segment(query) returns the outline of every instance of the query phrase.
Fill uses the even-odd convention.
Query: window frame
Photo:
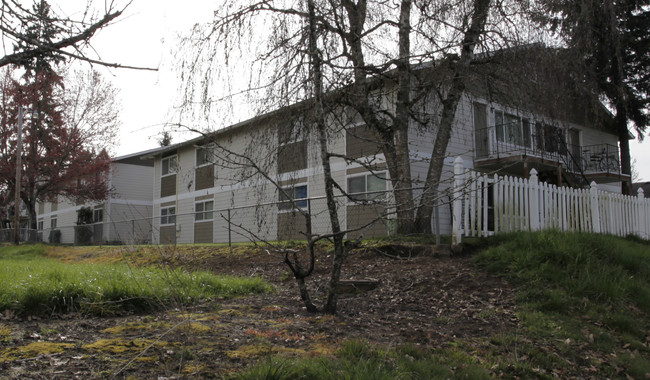
[[[44,227],[44,221],[45,220],[41,219],[37,221],[37,230],[39,231],[43,231]]]
[[[55,229],[57,228],[58,218],[56,217],[52,217],[50,220],[50,229]]]
[[[198,168],[210,165],[214,165],[215,150],[216,148],[215,144],[210,143],[212,144],[208,144],[201,146],[197,146],[195,150],[195,168]],[[203,151],[207,151],[205,150],[209,151],[208,153],[214,161],[207,160],[199,165],[199,152]]]
[[[164,156],[161,160],[161,177],[164,177],[176,174],[178,169],[178,156],[179,155],[176,154],[165,157]],[[165,161],[171,161],[173,158],[174,162],[174,163],[173,167],[169,162],[167,165],[168,170],[165,174]]]
[[[309,203],[309,187],[307,182],[303,182],[301,183],[297,183],[290,186],[283,186],[282,189],[284,191],[279,191],[278,198],[278,212],[292,212],[298,210],[307,210]],[[296,190],[304,188],[305,193],[304,197],[298,197]],[[286,197],[285,193],[288,193],[291,197],[287,199],[282,199]]]
[[[103,207],[99,207],[94,209],[93,210],[93,223],[103,223]],[[97,216],[99,215],[100,217],[98,218]]]
[[[533,129],[534,124],[531,120],[531,118],[506,112],[505,110],[495,109],[493,111],[494,118],[495,138],[496,143],[530,149],[534,148],[533,138]],[[512,129],[516,129],[514,133],[510,133]],[[514,123],[516,123],[516,128],[512,128]],[[500,124],[496,121],[500,119]]]
[[[164,226],[175,225],[176,223],[176,206],[168,206],[164,207],[160,207],[160,226]],[[163,211],[165,211],[165,215],[163,215]],[[172,212],[171,213],[168,211],[172,210]]]
[[[214,200],[204,200],[195,202],[195,211],[194,215],[195,217],[194,222],[196,223],[214,221]],[[205,208],[207,204],[211,204],[211,208],[208,210]],[[202,210],[199,210],[199,205],[201,205]],[[209,213],[209,218],[207,217]]]
[[[380,198],[385,197],[388,189],[388,180],[386,171],[381,171],[377,172],[367,172],[346,176],[346,190],[348,197],[348,204],[354,204],[372,202],[380,200]],[[373,177],[384,182],[383,194],[378,190],[369,190],[369,183],[368,179]],[[350,180],[356,180],[363,177],[364,181],[363,185],[365,190],[362,192],[351,192],[350,187]]]

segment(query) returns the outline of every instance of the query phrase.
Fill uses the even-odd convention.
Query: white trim
[[[345,180],[345,188],[349,198],[356,194],[361,194],[368,195],[368,182],[367,177],[372,176],[379,178],[384,180],[385,187],[384,191],[388,192],[389,188],[388,184],[390,180],[389,181],[388,170],[380,170],[382,171],[371,172],[369,171],[365,172],[346,175]],[[357,193],[351,193],[348,187],[350,179],[359,178],[361,177],[365,178],[365,192]],[[346,205],[355,205],[360,203],[358,202],[363,202],[361,199],[356,201],[348,198],[346,198]]]
[[[173,215],[175,219],[177,215],[176,205],[172,205],[174,206],[169,206],[161,207],[159,213],[158,219],[159,225],[160,227],[167,226],[172,226],[176,225],[176,222],[172,223],[165,223],[163,224],[161,220],[162,218],[162,210],[167,209],[174,209],[174,213]],[[170,215],[166,215],[166,219],[170,217]]]

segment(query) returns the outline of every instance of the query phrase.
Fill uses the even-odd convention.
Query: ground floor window
[[[308,188],[306,184],[296,185],[289,187],[283,188],[279,195],[279,202],[278,210],[292,210],[296,207],[300,209],[306,209],[308,204]]]
[[[202,221],[213,220],[213,214],[214,202],[210,200],[210,201],[197,202],[195,205],[195,221],[197,222]]]
[[[160,215],[160,224],[162,225],[166,225],[175,224],[176,222],[175,207],[171,206],[173,207],[169,207],[161,208]]]
[[[374,200],[384,196],[386,188],[386,172],[380,172],[378,173],[372,173],[348,177],[347,182],[347,190],[351,199],[357,201]]]

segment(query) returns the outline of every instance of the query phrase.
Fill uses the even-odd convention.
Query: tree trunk
[[[410,57],[410,33],[411,29],[410,16],[412,4],[411,0],[402,0],[399,24],[399,57],[397,65],[398,77],[398,85],[396,111],[393,127],[393,135],[395,154],[395,161],[389,165],[393,188],[397,214],[397,233],[402,234],[408,234],[413,232],[414,203],[412,193],[412,186],[408,139],[410,98],[411,94]]]
[[[314,95],[316,103],[315,106],[315,116],[320,148],[320,154],[323,171],[327,204],[334,243],[334,261],[329,284],[327,300],[323,310],[325,313],[335,314],[337,310],[338,292],[338,285],[340,280],[341,270],[345,260],[347,252],[343,243],[343,237],[340,226],[338,216],[338,209],[334,195],[334,180],[331,173],[330,158],[327,143],[327,134],[324,110],[323,90],[320,52],[317,45],[316,22],[313,0],[308,0],[309,18],[309,38],[311,65],[313,75]]]
[[[630,180],[622,180],[621,185],[621,193],[627,195],[632,195],[631,170],[631,159],[629,147],[629,132],[627,126],[627,116],[624,107],[617,107],[617,114],[615,120],[617,127],[620,150],[620,163],[621,167],[620,169],[622,174],[630,176]]]
[[[474,58],[474,50],[484,29],[490,5],[490,0],[474,0],[474,12],[472,16],[471,26],[467,30],[464,36],[460,60],[452,64],[454,74],[452,84],[443,102],[443,112],[436,136],[425,184],[425,188],[416,215],[416,226],[422,233],[431,233],[431,218],[434,206],[435,198],[442,172],[445,157],[455,117],[456,110],[465,89],[465,73]]]

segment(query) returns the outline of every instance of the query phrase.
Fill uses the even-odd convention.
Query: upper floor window
[[[166,225],[175,224],[176,222],[175,207],[171,206],[173,207],[169,207],[161,208],[160,213],[160,224],[162,225]]]
[[[212,201],[204,201],[202,202],[197,202],[195,205],[195,222],[212,220],[213,216],[214,202]]]
[[[497,141],[500,142],[525,147],[532,147],[531,142],[531,124],[529,119],[506,113],[499,111],[495,111],[494,113]]]
[[[556,153],[565,154],[567,150],[567,144],[565,130],[559,127],[547,124],[537,123],[535,127],[536,147],[540,150],[551,153]]]
[[[282,189],[279,194],[279,201],[278,210],[292,210],[295,208],[306,209],[308,205],[308,188],[306,184],[301,185],[296,185],[291,187],[287,187]]]
[[[52,218],[50,221],[50,228],[53,229],[57,228],[57,218]]]
[[[37,224],[37,230],[39,230],[40,231],[44,229],[44,222],[43,220],[39,220]]]
[[[175,174],[177,170],[177,157],[178,156],[174,155],[173,156],[165,157],[162,160],[162,176],[173,174]]]
[[[208,145],[204,146],[196,148],[196,165],[197,167],[214,163],[215,155],[214,149],[215,149],[213,145]]]
[[[384,196],[386,188],[385,172],[381,172],[377,173],[371,173],[347,178],[347,190],[351,199],[357,201],[374,200]]]

